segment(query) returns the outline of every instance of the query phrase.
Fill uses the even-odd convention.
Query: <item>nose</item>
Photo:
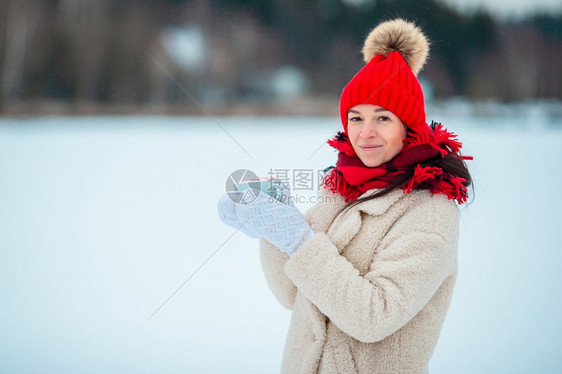
[[[364,138],[376,137],[376,133],[374,125],[368,122],[366,122],[362,128],[360,134],[361,137]]]

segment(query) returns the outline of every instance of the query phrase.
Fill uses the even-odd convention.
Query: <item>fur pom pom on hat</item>
[[[347,133],[347,117],[349,109],[356,105],[363,104],[371,104],[380,106],[396,114],[409,128],[413,133],[423,133],[430,127],[426,124],[424,99],[421,87],[416,77],[428,58],[429,43],[421,30],[412,23],[399,18],[381,23],[370,32],[366,39],[362,50],[366,64],[352,79],[343,90],[340,100],[340,114],[345,133]]]
[[[388,56],[389,52],[396,51],[400,53],[416,77],[423,67],[427,59],[429,50],[429,43],[420,29],[413,24],[402,19],[395,20],[381,23],[370,32],[365,41],[362,51],[365,63],[369,63],[375,55],[381,55]]]

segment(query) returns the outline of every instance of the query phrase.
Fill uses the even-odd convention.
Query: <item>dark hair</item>
[[[424,167],[429,166],[442,168],[443,172],[465,179],[463,186],[467,188],[472,185],[472,178],[466,164],[459,154],[450,153],[443,157],[439,155],[419,164],[420,166]],[[336,217],[342,213],[361,203],[386,195],[399,188],[407,184],[414,174],[414,172],[416,165],[414,165],[408,169],[388,186],[372,195],[355,200],[344,207],[336,214]]]

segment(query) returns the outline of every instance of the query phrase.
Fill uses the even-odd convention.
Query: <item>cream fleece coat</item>
[[[450,303],[457,273],[458,211],[454,202],[443,195],[434,195],[424,190],[405,194],[399,189],[387,195],[356,206],[330,224],[338,210],[347,204],[342,197],[325,190],[319,191],[319,203],[308,210],[305,216],[315,235],[301,246],[291,258],[264,239],[260,239],[260,258],[268,285],[280,303],[293,312],[287,337],[281,372],[289,374],[305,373],[426,373]],[[376,191],[371,189],[360,197],[366,196]]]

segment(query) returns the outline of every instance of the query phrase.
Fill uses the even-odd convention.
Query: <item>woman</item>
[[[260,237],[261,260],[268,284],[281,304],[293,311],[282,364],[282,373],[426,373],[450,302],[457,273],[458,213],[455,202],[461,204],[466,201],[471,178],[460,153],[461,144],[440,125],[426,125],[423,94],[416,76],[426,62],[429,46],[424,34],[412,23],[399,19],[379,24],[367,37],[363,50],[366,64],[344,88],[340,101],[340,113],[344,131],[327,142],[339,151],[337,165],[328,169],[320,195],[323,201],[307,211],[304,218],[294,206],[270,199],[263,193],[250,204],[237,204],[224,196],[219,203],[219,213],[223,221],[253,237]]]

